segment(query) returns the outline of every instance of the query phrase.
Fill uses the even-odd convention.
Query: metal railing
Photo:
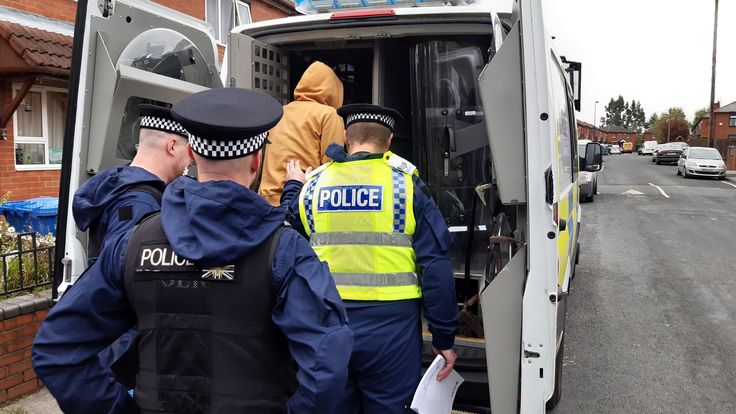
[[[15,246],[5,246],[5,251],[0,251],[0,299],[20,292],[31,291],[37,288],[50,285],[52,281],[55,248],[55,244],[39,245],[40,236],[34,232],[25,232],[14,235]]]

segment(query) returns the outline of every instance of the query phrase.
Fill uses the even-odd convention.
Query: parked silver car
[[[722,180],[726,178],[726,166],[718,150],[706,147],[691,147],[685,149],[678,161],[677,170],[677,175],[681,175],[687,178],[692,176],[711,177],[715,177]]]
[[[579,197],[581,202],[593,202],[594,198],[597,193],[597,173],[595,172],[580,171],[578,180],[579,186]],[[586,148],[587,144],[593,142],[589,140],[578,140],[578,154],[582,154],[584,156],[586,152]]]

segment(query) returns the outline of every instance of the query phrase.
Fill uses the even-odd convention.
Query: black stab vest
[[[218,268],[202,268],[176,255],[166,239],[159,213],[142,221],[132,235],[125,255],[125,287],[128,298],[137,316],[139,363],[134,397],[142,412],[189,413],[283,413],[288,399],[296,389],[295,366],[289,353],[286,338],[272,321],[271,316],[275,301],[275,294],[271,273],[272,251],[280,231],[276,231],[265,242],[232,265]]]

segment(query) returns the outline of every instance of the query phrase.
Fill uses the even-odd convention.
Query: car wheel
[[[661,165],[661,163],[658,159],[656,162],[656,165]]]
[[[679,167],[679,165],[676,172],[677,177],[678,176],[679,176],[681,175]]]

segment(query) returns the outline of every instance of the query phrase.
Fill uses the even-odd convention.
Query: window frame
[[[205,21],[211,24],[210,20],[208,3],[212,2],[216,2],[217,18],[217,26],[213,26],[215,36],[215,40],[218,45],[225,46],[228,39],[220,39],[222,24],[222,1],[232,2],[230,3],[235,6],[233,9],[234,13],[232,17],[233,21],[233,27],[252,22],[252,18],[250,5],[248,2],[241,0],[205,0]],[[248,12],[248,23],[242,23],[242,17],[239,12],[239,6],[242,6],[246,8]]]
[[[736,113],[734,114],[730,114],[729,117],[729,127],[736,127]]]
[[[18,135],[18,112],[21,108],[17,108],[13,115],[13,152],[18,144],[40,144],[44,145],[44,164],[17,164],[14,154],[14,165],[16,171],[28,171],[61,170],[61,164],[49,164],[49,135],[48,102],[47,93],[50,92],[62,93],[66,95],[68,100],[68,89],[47,86],[33,85],[27,93],[36,92],[41,93],[42,121],[42,137],[26,137]],[[22,87],[20,83],[13,83],[11,88],[13,98],[15,98]]]

